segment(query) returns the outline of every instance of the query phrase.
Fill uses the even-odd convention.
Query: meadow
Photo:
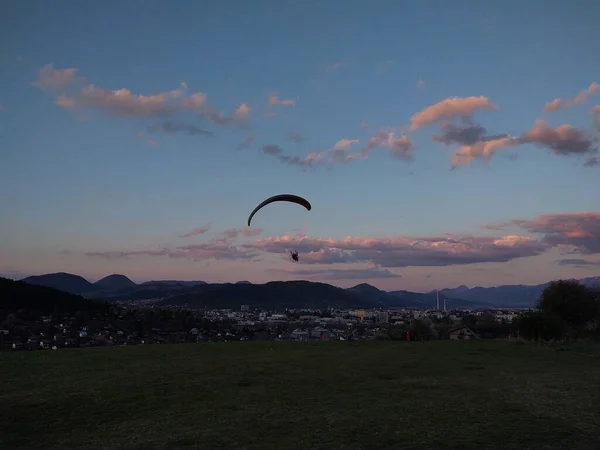
[[[592,344],[546,345],[481,340],[414,343],[386,341],[301,343],[261,342],[161,345],[92,349],[0,353],[0,449],[21,449],[317,449],[591,449],[600,447],[600,346]]]

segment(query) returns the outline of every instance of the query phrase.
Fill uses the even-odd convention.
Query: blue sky
[[[380,287],[424,290],[461,284],[480,285],[541,282],[560,276],[586,277],[600,272],[600,169],[596,153],[599,134],[591,109],[600,103],[600,64],[595,43],[600,40],[600,6],[597,2],[507,1],[492,5],[469,1],[355,2],[275,1],[166,2],[148,0],[123,2],[10,2],[0,14],[0,153],[0,210],[0,273],[12,277],[59,271],[78,273],[92,280],[117,271],[137,280],[172,278],[221,281],[305,278],[347,286],[365,281]],[[271,205],[256,215],[253,225],[260,229],[234,239],[231,228],[243,229],[248,214],[264,197],[285,192],[300,194],[312,202],[311,212],[290,204]],[[209,131],[215,136],[150,130],[152,126]],[[285,250],[294,246],[301,252],[299,265],[285,260]],[[209,231],[186,238],[180,236],[205,225]],[[194,93],[205,94],[203,102],[190,106]],[[172,92],[169,98],[137,98]],[[545,105],[558,97],[561,101],[544,111]],[[452,131],[462,131],[462,138],[450,138]],[[255,139],[244,148],[237,147],[251,137]],[[464,140],[478,129],[478,139]],[[272,94],[280,103],[268,105]],[[487,147],[489,159],[479,157]],[[505,227],[483,228],[501,222]]]

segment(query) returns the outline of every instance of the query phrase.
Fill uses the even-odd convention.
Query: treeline
[[[521,314],[515,322],[519,337],[530,340],[548,340],[600,338],[600,289],[587,287],[575,280],[560,280],[551,282],[541,295],[534,310]]]

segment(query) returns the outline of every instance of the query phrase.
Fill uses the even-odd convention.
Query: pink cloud
[[[452,159],[452,167],[455,168],[462,165],[471,164],[475,158],[481,158],[486,162],[488,162],[495,152],[501,149],[519,145],[520,141],[514,137],[504,137],[485,141],[479,141],[472,145],[461,145]]]
[[[207,223],[207,224],[200,227],[195,228],[192,230],[182,235],[183,238],[195,236],[202,234],[203,234],[209,231],[211,227],[211,223]]]
[[[410,160],[413,156],[414,145],[408,137],[404,135],[397,137],[393,131],[388,131],[380,130],[377,134],[369,139],[366,145],[359,150],[354,152],[350,151],[350,147],[360,143],[359,139],[341,139],[334,144],[333,148],[320,152],[312,152],[306,158],[307,160],[318,161],[326,161],[331,164],[347,164],[356,160],[368,158],[371,152],[378,147],[386,148],[392,156],[399,159]]]
[[[147,142],[148,146],[155,147],[153,146],[158,146],[158,142],[156,140],[148,139]]]
[[[571,247],[576,251],[580,253],[600,253],[600,211],[592,211],[590,212],[582,212],[547,214],[541,215],[533,219],[516,219],[505,223],[486,225],[487,229],[499,230],[508,227],[517,227],[525,230],[531,233],[542,235],[541,242],[553,246],[564,246]]]
[[[32,84],[42,90],[47,91],[61,90],[84,79],[76,76],[78,69],[74,68],[60,69],[55,69],[51,62],[40,69],[38,75],[38,79],[34,82]]]
[[[244,103],[243,103],[235,110],[234,115],[237,117],[244,117],[248,116],[251,110],[250,106]]]
[[[581,91],[575,96],[571,98],[567,99],[556,98],[548,102],[544,105],[543,112],[551,112],[556,111],[562,108],[572,107],[578,104],[585,103],[589,98],[589,97],[598,92],[600,92],[600,86],[597,82],[592,82],[589,87]]]
[[[482,96],[472,97],[450,97],[428,107],[419,112],[415,113],[412,117],[410,127],[412,130],[416,130],[420,127],[434,123],[442,119],[446,119],[458,117],[470,118],[476,110],[493,110],[499,108],[493,105],[487,97]]]
[[[547,125],[544,120],[536,120],[534,127],[525,133],[520,139],[522,143],[531,143],[548,148],[558,155],[580,154],[595,151],[594,143],[584,130],[578,129],[566,124],[553,128]]]
[[[417,83],[417,88],[422,89],[425,85],[425,84],[424,80],[420,79],[419,79]]]
[[[295,100],[291,99],[282,99],[277,96],[276,93],[270,93],[268,96],[268,102],[269,106],[294,106],[295,104]]]
[[[600,160],[598,157],[594,156],[589,156],[584,164],[585,167],[591,167],[600,166]]]
[[[198,109],[204,106],[204,102],[199,102],[197,97],[181,100],[182,90],[176,90],[150,95],[136,95],[127,89],[107,90],[88,84],[80,92],[73,95],[63,94],[58,97],[55,103],[63,108],[72,109],[82,108],[87,109],[97,109],[110,115],[117,116],[156,117],[173,115],[182,109]]]
[[[291,248],[301,253],[300,264],[327,264],[368,262],[381,267],[438,266],[469,264],[487,262],[504,262],[517,258],[541,254],[548,249],[547,245],[528,237],[511,235],[502,237],[476,236],[404,237],[379,238],[375,237],[348,237],[341,239],[290,235],[284,236],[261,238],[243,245],[247,248],[272,253],[282,253]]]
[[[350,147],[359,143],[360,143],[360,139],[349,139],[345,138],[336,142],[334,146],[334,150],[340,150],[345,151],[349,149]]]
[[[55,104],[63,108],[75,110],[83,109],[96,110],[108,115],[118,117],[172,117],[181,113],[188,112],[195,113],[202,119],[210,121],[218,125],[244,125],[251,111],[250,105],[241,103],[231,115],[224,114],[208,105],[206,94],[199,92],[186,95],[187,83],[181,82],[179,89],[147,95],[136,94],[125,88],[114,90],[104,89],[89,83],[76,93],[63,93],[56,98]],[[84,79],[75,77],[76,69],[55,70],[49,65],[41,69],[39,79],[34,84],[43,89],[56,90]]]

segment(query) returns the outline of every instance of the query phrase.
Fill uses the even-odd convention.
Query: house
[[[296,340],[305,341],[309,340],[309,332],[300,329],[296,329],[292,331],[291,336],[292,340]]]
[[[327,328],[319,327],[315,327],[310,333],[311,338],[325,341],[329,340],[329,331]]]
[[[474,339],[478,338],[477,334],[470,329],[470,328],[466,326],[456,328],[449,330],[449,338],[452,340],[465,340]]]

